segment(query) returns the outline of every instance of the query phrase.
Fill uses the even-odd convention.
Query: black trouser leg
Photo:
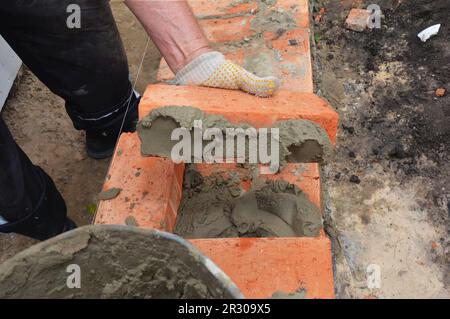
[[[0,4],[0,33],[35,75],[55,93],[66,101],[66,108],[76,128],[95,133],[111,132],[117,134],[123,120],[128,106],[131,102],[131,118],[137,118],[137,105],[135,96],[131,101],[132,92],[126,56],[107,0],[2,0]],[[41,169],[34,166],[13,140],[2,120],[0,126],[0,215],[11,223],[0,226],[0,232],[16,232],[40,239],[51,237],[63,231],[63,224],[66,217],[66,208],[62,199],[50,178]],[[71,13],[67,13],[68,5],[78,5],[81,9],[81,28],[68,28],[67,19]],[[133,130],[133,125],[130,120],[124,130]]]
[[[65,100],[68,113],[77,129],[92,131],[103,131],[122,122],[132,92],[126,55],[108,1],[103,0],[0,0],[0,33],[35,75],[55,93]],[[72,12],[67,13],[67,8],[75,3],[80,9],[80,28],[69,28],[67,21]]]
[[[64,231],[66,223],[66,208],[65,203],[50,177],[40,168],[33,165],[29,159],[15,142],[1,116],[0,117],[0,215],[9,222],[4,225],[0,225],[0,233],[6,233],[13,232],[28,236],[40,240],[44,240],[59,234]]]
[[[1,116],[0,117],[0,215],[8,221],[16,221],[21,219],[30,214],[37,205],[43,192],[44,187],[38,173],[36,168],[15,142]]]

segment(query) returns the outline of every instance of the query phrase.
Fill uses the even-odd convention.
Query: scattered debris
[[[342,128],[350,134],[352,134],[356,131],[355,130],[353,126],[350,126],[342,125]]]
[[[357,32],[361,32],[365,30],[368,26],[368,20],[371,16],[371,12],[367,10],[363,9],[352,9],[349,14],[345,22],[345,26],[349,29]]]
[[[320,8],[319,12],[315,15],[314,20],[317,24],[318,23],[322,20],[322,18],[325,13],[325,8],[321,7],[323,8]]]
[[[437,24],[435,25],[434,25],[425,29],[418,34],[418,37],[422,40],[420,41],[425,42],[430,38],[438,34],[439,30],[440,30],[441,24]]]
[[[82,161],[86,159],[86,155],[84,153],[80,152],[75,152],[73,156],[76,161]]]
[[[446,89],[444,88],[438,88],[435,93],[437,97],[443,97],[445,95],[446,91]]]
[[[361,182],[359,177],[355,175],[352,175],[350,178],[350,182],[357,184],[361,184],[359,183]]]
[[[122,189],[118,188],[112,188],[101,192],[98,196],[99,200],[110,200],[116,198],[120,193]]]
[[[390,150],[388,152],[388,156],[391,158],[402,159],[406,158],[410,156],[409,152],[401,145],[399,144],[395,144],[397,145],[392,146]]]
[[[435,250],[439,247],[439,244],[434,241],[432,241],[431,243],[431,247],[434,251]]]

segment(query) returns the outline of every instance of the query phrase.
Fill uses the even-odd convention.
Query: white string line
[[[132,99],[133,94],[135,94],[135,89],[141,72],[150,41],[149,37],[147,35],[147,39],[145,48],[138,68],[135,80],[132,87],[132,90],[126,109],[121,125],[120,130],[115,143],[114,150],[114,154],[117,147],[122,131],[125,122],[129,109]],[[106,175],[103,182],[102,187],[106,182],[107,178],[109,174],[108,173],[110,170],[113,162],[113,158],[111,158]],[[93,221],[95,221],[97,214],[99,206],[99,204],[97,204],[95,213]]]

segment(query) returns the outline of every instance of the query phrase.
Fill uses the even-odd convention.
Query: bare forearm
[[[183,0],[168,0],[164,1],[158,0],[126,0],[125,2],[130,9],[140,21],[155,44],[163,55],[172,71],[177,72],[198,56],[212,50],[209,45],[207,40],[196,19],[188,3]]]

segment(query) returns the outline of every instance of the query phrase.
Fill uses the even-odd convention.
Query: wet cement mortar
[[[122,189],[118,188],[112,188],[99,193],[98,198],[100,200],[110,200],[116,198],[120,193]]]
[[[327,1],[313,1],[313,54],[316,93],[330,101],[341,116],[336,150],[322,173],[330,196],[325,200],[327,232],[336,240],[334,248],[336,258],[335,281],[336,291],[338,298],[429,298],[450,297],[450,251],[449,247],[450,173],[450,93],[450,52],[448,15],[450,4],[447,0],[430,1]],[[344,22],[351,8],[364,8],[373,3],[379,4],[382,11],[381,28],[357,32],[346,29]],[[381,267],[381,288],[368,289],[366,268],[373,263]],[[424,43],[416,36],[421,30],[438,23],[442,24],[439,34]],[[447,88],[447,94],[441,98],[435,95],[436,88]],[[325,14],[319,13],[323,7]]]
[[[175,241],[160,236],[152,231],[126,226],[86,226],[34,246],[22,252],[0,265],[0,298],[228,298],[232,297],[223,284],[219,282],[192,251]],[[69,289],[67,285],[69,274],[66,267],[73,264],[80,266],[80,289]]]
[[[249,168],[245,171],[250,174],[243,176],[238,176],[232,173],[225,177],[219,172],[207,177],[202,176],[192,165],[188,165],[185,172],[183,194],[175,227],[175,233],[185,238],[220,238],[243,237],[317,237],[322,226],[320,211],[299,188],[282,180],[273,181],[263,180],[257,177],[256,168]],[[241,179],[252,184],[250,191],[244,191],[241,186]]]
[[[226,129],[235,129],[240,128],[246,130],[253,127],[245,123],[234,124],[226,120],[223,116],[207,114],[197,108],[190,106],[165,106],[151,111],[138,125],[138,131],[141,142],[141,153],[145,156],[152,156],[171,157],[171,153],[178,140],[171,141],[171,135],[174,129],[181,127],[187,129],[192,139],[190,145],[193,146],[194,130],[194,121],[201,121],[203,131],[211,128],[221,130],[224,142],[222,154],[226,154],[226,141],[233,139],[234,152],[236,156],[237,137],[227,135]],[[328,135],[319,125],[307,120],[287,120],[274,123],[272,127],[279,129],[279,162],[282,166],[289,162],[322,162],[330,155],[332,148]],[[247,135],[245,142],[245,162],[249,163],[249,144]],[[202,159],[194,158],[194,152],[192,152],[191,163]],[[203,149],[212,141],[203,141]],[[267,145],[266,151],[270,150],[272,145]],[[271,139],[269,135],[267,139],[270,144]]]

